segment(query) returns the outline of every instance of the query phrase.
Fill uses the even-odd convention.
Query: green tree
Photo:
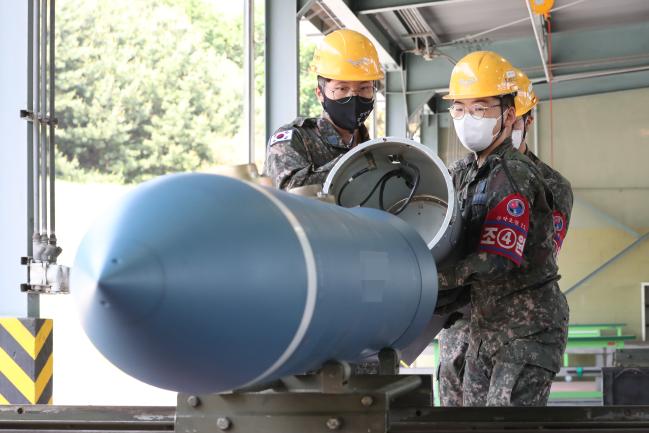
[[[206,40],[204,31],[192,24],[184,9],[172,4],[161,4],[145,0],[70,0],[57,3],[57,65],[57,114],[60,120],[57,141],[60,152],[70,164],[84,170],[115,175],[125,182],[134,182],[169,172],[192,170],[214,161],[214,148],[222,137],[232,137],[238,129],[242,112],[241,89],[231,84],[240,79],[240,67],[227,56],[237,56],[237,52],[217,51]]]
[[[300,45],[299,59],[300,75],[300,92],[299,97],[300,109],[299,113],[301,116],[316,117],[320,115],[322,108],[315,94],[315,88],[317,85],[317,76],[311,67],[316,45],[303,42]]]

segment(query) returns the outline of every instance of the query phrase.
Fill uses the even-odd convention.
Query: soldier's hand
[[[449,267],[438,269],[438,290],[443,291],[453,289],[457,287],[454,267],[450,266]]]
[[[446,321],[443,326],[444,329],[449,329],[456,322],[464,317],[465,316],[461,313],[457,311],[455,311],[449,315]]]
[[[448,291],[439,293],[437,305],[435,310],[435,314],[444,315],[452,313],[462,308],[470,303],[470,286],[461,286]]]
[[[331,171],[337,162],[341,159],[344,154],[341,154],[332,160],[328,162],[322,166],[318,167],[316,167],[314,171],[317,172],[326,172]]]

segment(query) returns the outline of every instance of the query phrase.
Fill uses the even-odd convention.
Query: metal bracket
[[[44,116],[39,113],[36,113],[30,110],[24,109],[20,109],[20,118],[24,119],[30,122],[36,121],[42,124],[49,125],[58,126],[58,118],[52,118],[49,116]]]
[[[366,375],[350,375],[350,368],[346,363],[332,363],[325,364],[319,373],[288,377],[264,390],[198,396],[183,394],[178,394],[175,431],[179,433],[196,433],[226,431],[245,433],[292,433],[340,431],[354,433],[387,433],[390,423],[415,416],[422,411],[432,407],[432,380],[430,376]]]
[[[21,257],[21,264],[27,266],[27,283],[21,284],[20,288],[22,292],[39,294],[69,294],[69,275],[70,269],[68,267],[45,261],[36,261],[29,257]]]
[[[325,394],[309,392],[310,393],[252,393],[198,396],[178,395],[175,431],[179,433],[210,433],[229,430],[241,433],[292,433],[340,431],[355,432],[386,432],[388,402],[383,394]]]

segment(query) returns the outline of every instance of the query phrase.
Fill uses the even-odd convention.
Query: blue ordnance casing
[[[434,260],[423,239],[407,224],[389,213],[367,208],[348,209],[226,177],[206,174],[168,175],[140,185],[90,229],[79,247],[72,273],[71,287],[81,306],[83,326],[93,343],[108,359],[125,372],[149,384],[177,391],[197,393],[219,392],[266,383],[284,376],[315,370],[328,360],[356,362],[386,347],[404,349],[422,333],[433,315],[437,294],[437,276]]]

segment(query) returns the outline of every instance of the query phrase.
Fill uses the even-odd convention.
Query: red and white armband
[[[483,226],[478,251],[499,255],[512,261],[517,265],[521,265],[523,258],[523,253],[528,234],[530,214],[529,203],[527,199],[519,193],[509,195],[487,213]]]

